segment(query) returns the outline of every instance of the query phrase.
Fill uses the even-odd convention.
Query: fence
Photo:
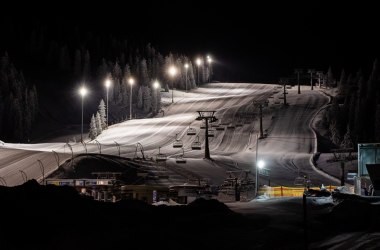
[[[264,194],[270,197],[302,197],[302,196],[304,192],[304,187],[288,187],[284,186],[270,187],[266,186],[268,187],[261,187],[259,191],[259,195],[264,195]],[[330,192],[337,188],[337,186],[336,186],[328,185],[330,186],[325,186],[326,190],[330,191]],[[320,190],[320,187],[309,187],[312,189],[316,190]]]

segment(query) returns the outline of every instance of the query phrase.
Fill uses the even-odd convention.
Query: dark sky
[[[65,1],[61,3],[54,1],[42,4],[30,3],[19,10],[19,4],[14,8],[21,21],[37,20],[55,28],[58,33],[61,27],[80,26],[97,32],[112,33],[117,36],[132,36],[150,42],[164,52],[172,51],[186,54],[194,59],[196,55],[210,53],[217,61],[215,67],[220,79],[240,81],[271,81],[281,76],[291,74],[294,67],[311,67],[324,70],[330,65],[337,71],[344,67],[354,71],[361,67],[366,70],[379,55],[380,46],[377,9],[374,4],[354,3],[347,1],[228,1],[224,3],[217,1],[140,1]]]

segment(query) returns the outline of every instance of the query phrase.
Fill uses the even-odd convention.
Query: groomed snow
[[[254,173],[254,167],[256,148],[256,135],[258,131],[258,120],[257,111],[252,104],[253,100],[269,100],[269,107],[263,110],[264,117],[263,126],[269,137],[259,140],[259,159],[265,159],[267,167],[271,170],[270,178],[272,185],[293,185],[294,180],[297,176],[307,174],[315,185],[323,184],[328,185],[334,183],[314,171],[310,166],[309,160],[315,146],[315,139],[308,125],[313,115],[327,100],[318,90],[311,91],[306,87],[301,87],[302,94],[298,95],[295,89],[287,89],[289,93],[287,97],[290,106],[284,108],[279,102],[280,93],[273,94],[273,90],[278,90],[277,85],[240,83],[212,83],[187,93],[175,90],[174,95],[175,104],[171,104],[171,93],[164,93],[162,100],[170,105],[164,107],[164,118],[160,112],[155,118],[130,120],[111,126],[98,137],[96,141],[86,141],[85,145],[78,143],[71,143],[69,147],[65,142],[57,143],[23,144],[4,143],[1,147],[0,164],[0,176],[11,186],[24,182],[19,170],[25,171],[28,179],[33,178],[42,179],[41,169],[36,160],[41,160],[45,169],[45,175],[57,168],[57,162],[53,151],[59,153],[59,164],[71,157],[70,146],[75,154],[89,152],[100,152],[107,154],[117,155],[119,143],[121,156],[130,157],[135,155],[136,145],[139,141],[143,146],[145,156],[154,159],[160,146],[160,152],[169,156],[168,167],[176,168],[175,175],[182,175],[184,180],[190,173],[208,179],[218,186],[226,175],[226,170],[248,170]],[[242,126],[231,129],[217,130],[214,137],[210,139],[210,151],[214,161],[204,160],[204,129],[200,129],[201,121],[194,120],[198,115],[197,110],[216,110],[215,115],[221,124],[236,124],[241,123]],[[182,140],[187,164],[179,164],[175,163],[175,157],[182,155],[182,149],[171,146],[177,134],[177,139]],[[191,144],[195,141],[197,136],[202,144],[202,150],[191,150]],[[197,135],[186,135],[189,126],[197,130]],[[260,178],[260,183],[267,182],[267,178]],[[254,114],[254,117],[248,117],[247,114]]]

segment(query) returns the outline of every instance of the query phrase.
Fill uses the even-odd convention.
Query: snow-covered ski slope
[[[97,138],[97,142],[87,140],[85,144],[77,143],[64,143],[18,144],[5,143],[0,146],[0,180],[10,186],[17,185],[23,182],[24,177],[41,179],[42,175],[41,166],[42,162],[45,175],[55,170],[59,164],[71,157],[70,146],[75,154],[87,152],[118,155],[120,144],[120,155],[126,157],[134,157],[137,142],[143,145],[145,157],[155,159],[159,147],[168,157],[167,165],[168,169],[176,169],[176,175],[181,174],[180,169],[208,179],[214,184],[219,185],[226,175],[227,170],[237,171],[242,170],[249,170],[254,173],[254,166],[256,150],[256,136],[259,127],[257,111],[252,104],[253,100],[269,100],[269,106],[263,110],[264,119],[263,125],[268,134],[267,138],[259,140],[258,158],[266,161],[266,167],[271,170],[271,183],[277,185],[292,185],[295,178],[299,175],[307,174],[315,184],[331,184],[331,180],[313,170],[309,161],[315,147],[315,136],[308,124],[317,110],[327,102],[326,98],[316,90],[312,91],[302,87],[302,94],[298,95],[295,89],[287,89],[289,106],[285,108],[280,104],[282,100],[278,99],[282,91],[277,85],[263,84],[233,83],[212,83],[187,93],[174,90],[174,103],[164,107],[164,117],[162,113],[153,118],[131,120],[110,126]],[[205,130],[199,128],[202,122],[194,119],[198,116],[197,110],[216,110],[215,116],[220,120],[214,123],[220,124],[225,130],[215,130],[215,136],[209,138],[212,161],[204,160],[204,144]],[[187,164],[176,164],[175,157],[182,155],[182,148],[172,148],[177,134],[177,139],[182,141]],[[198,137],[202,145],[202,150],[192,150],[191,145]],[[171,102],[171,92],[163,94],[163,102]],[[196,129],[197,135],[187,135],[188,126]],[[168,178],[167,184],[179,184],[182,180],[172,181]],[[266,184],[267,179],[260,179],[261,184]],[[235,128],[227,128],[227,124],[235,125]],[[140,149],[137,156],[141,156]]]

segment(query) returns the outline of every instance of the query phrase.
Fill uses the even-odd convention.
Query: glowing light
[[[202,62],[203,61],[199,58],[196,59],[196,63],[199,67],[200,66]]]
[[[159,88],[160,85],[158,81],[157,80],[153,83],[153,87],[156,89]]]
[[[176,67],[172,66],[170,66],[168,72],[173,78],[177,73],[177,71]]]
[[[131,85],[133,85],[135,81],[134,80],[132,77],[128,79],[128,83]]]
[[[190,65],[186,63],[184,66],[187,70],[189,66]]]
[[[87,94],[88,91],[87,90],[85,87],[81,87],[79,91],[80,95],[83,97]]]
[[[108,89],[111,85],[111,80],[107,79],[105,83],[105,85]]]
[[[259,160],[257,164],[258,164],[258,168],[262,169],[265,165],[265,162],[263,160]]]

